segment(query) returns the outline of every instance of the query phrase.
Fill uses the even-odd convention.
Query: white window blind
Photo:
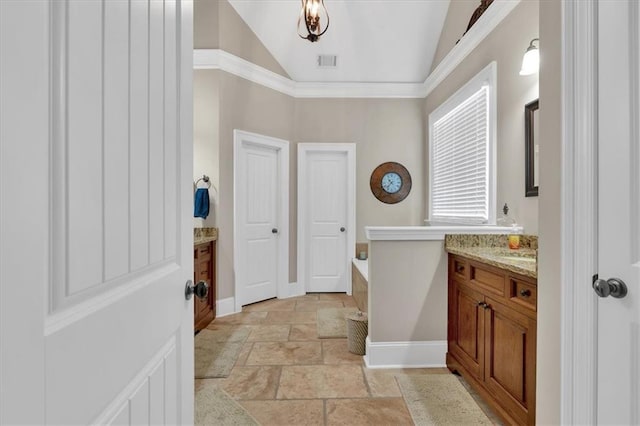
[[[432,221],[472,223],[488,223],[490,219],[490,156],[489,135],[490,87],[484,84],[481,88],[433,123],[431,128],[430,217]]]

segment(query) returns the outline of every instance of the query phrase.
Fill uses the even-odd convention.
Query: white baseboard
[[[222,299],[216,301],[216,318],[222,317],[236,313],[235,308],[235,298],[233,297]]]
[[[366,341],[366,354],[364,358],[367,368],[434,368],[446,366],[446,361],[447,341],[441,341],[395,342],[372,342],[367,336]]]
[[[287,297],[294,297],[301,296],[306,294],[304,287],[301,283],[295,282],[291,282],[293,283],[289,283],[289,296]]]

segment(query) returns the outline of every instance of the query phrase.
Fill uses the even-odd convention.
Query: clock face
[[[397,173],[393,172],[387,172],[382,178],[381,184],[383,189],[390,194],[394,194],[398,192],[402,186],[402,178]]]

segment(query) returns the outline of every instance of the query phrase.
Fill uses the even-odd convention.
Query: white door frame
[[[597,420],[597,303],[595,294],[589,288],[593,274],[597,273],[597,213],[598,165],[597,152],[598,134],[597,119],[598,79],[597,48],[597,22],[598,2],[578,1],[562,1],[562,111],[563,133],[562,137],[561,224],[561,275],[562,291],[561,314],[561,424],[596,424]]]
[[[347,249],[351,248],[351,252],[347,251],[347,255],[345,260],[347,276],[347,294],[352,295],[351,260],[354,255],[356,230],[356,143],[298,143],[298,212],[297,267],[298,285],[302,290],[302,294],[306,293],[308,285],[305,281],[307,265],[306,252],[302,248],[307,246],[309,240],[308,229],[304,224],[303,218],[307,217],[308,207],[305,202],[304,190],[307,184],[306,175],[307,155],[311,152],[343,152],[347,154],[347,209]]]
[[[239,192],[238,179],[246,170],[241,170],[240,153],[245,143],[260,147],[275,149],[278,156],[280,199],[278,203],[278,224],[279,234],[278,241],[277,298],[288,298],[289,250],[289,142],[285,140],[240,130],[234,128],[234,218],[238,217],[238,198]],[[242,308],[241,299],[241,283],[248,266],[243,260],[247,257],[241,251],[241,243],[243,236],[242,227],[234,219],[234,265],[235,275],[234,284],[235,312],[241,312]]]

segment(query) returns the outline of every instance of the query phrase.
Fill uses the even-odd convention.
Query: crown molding
[[[328,83],[298,82],[266,69],[253,63],[220,49],[194,49],[194,69],[218,69],[224,71],[282,93],[297,98],[424,98],[424,83]]]
[[[220,49],[194,49],[194,69],[218,69],[229,73],[290,96],[295,97],[296,83],[290,79],[225,51]]]
[[[520,2],[522,0],[495,0],[472,27],[459,41],[449,53],[430,74],[424,83],[425,89],[425,97],[429,95],[471,52],[479,45]]]
[[[218,69],[296,98],[426,98],[495,28],[522,0],[495,0],[470,30],[462,38],[438,65],[423,83],[365,83],[355,82],[351,83],[337,82],[298,82],[220,49],[193,49],[194,69]]]

